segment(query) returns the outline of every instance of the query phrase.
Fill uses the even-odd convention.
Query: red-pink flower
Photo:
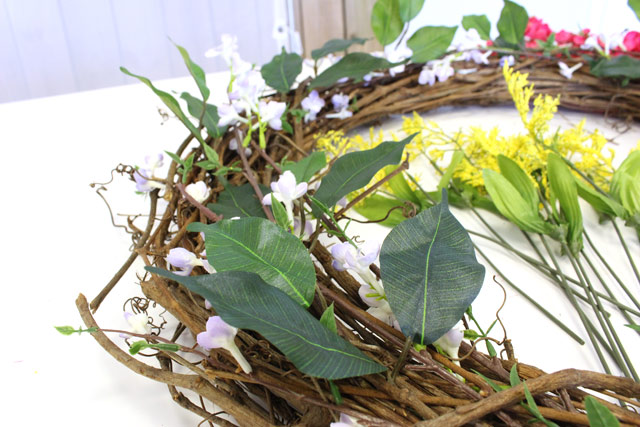
[[[574,34],[572,40],[572,42],[575,47],[579,47],[583,45],[588,37],[590,33],[590,29],[584,29],[578,34]]]
[[[555,40],[558,44],[562,45],[563,44],[571,43],[575,35],[572,33],[568,32],[564,30],[562,30],[555,34]]]
[[[552,32],[548,25],[541,20],[534,17],[530,17],[525,32],[525,36],[533,40],[539,40],[546,41],[549,36]]]
[[[623,40],[623,44],[627,50],[627,51],[632,52],[640,52],[640,32],[634,31],[629,31],[625,36]]]

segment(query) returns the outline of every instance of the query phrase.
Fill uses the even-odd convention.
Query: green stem
[[[611,222],[614,228],[623,247],[625,253],[633,270],[637,280],[640,284],[640,274],[636,266],[632,256],[629,250],[625,240],[616,222],[614,217]]]

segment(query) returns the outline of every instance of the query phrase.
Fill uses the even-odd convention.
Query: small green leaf
[[[577,186],[578,195],[588,203],[597,211],[615,217],[624,218],[625,214],[624,207],[610,197],[596,191],[591,185],[586,183],[580,178],[574,176]]]
[[[240,271],[230,271],[198,276],[180,276],[164,270],[152,267],[145,267],[148,271],[176,281],[202,296],[211,303],[216,312],[227,323],[237,328],[255,330],[283,353],[302,373],[316,377],[335,379],[360,376],[384,371],[386,368],[373,361],[353,346],[325,327],[315,318],[295,301],[282,291],[264,282],[257,274]]]
[[[189,225],[188,231],[205,232],[205,246],[208,260],[217,271],[244,271],[256,273],[267,283],[282,290],[304,307],[308,307],[313,300],[315,289],[316,278],[312,260],[305,246],[297,237],[265,219],[253,217],[247,217],[234,220],[224,220],[208,225],[193,223]]]
[[[401,20],[406,23],[410,21],[419,13],[422,8],[424,4],[425,0],[399,0],[399,13]]]
[[[385,46],[393,42],[401,33],[404,25],[399,12],[399,0],[377,0],[373,7],[371,17],[371,27],[375,36],[382,45]]]
[[[203,101],[190,95],[186,92],[182,92],[181,96],[187,103],[188,110],[191,116],[199,120],[202,116],[202,123],[207,130],[207,133],[212,137],[216,138],[221,136],[226,132],[226,127],[218,127],[219,117],[216,106],[211,104],[206,104],[205,114],[203,116],[202,113]]]
[[[460,319],[467,308],[478,294],[482,286],[485,270],[476,260],[472,242],[466,231],[449,210],[445,191],[443,191],[442,202],[401,223],[390,232],[383,242],[380,255],[381,274],[389,304],[398,321],[405,336],[413,336],[419,344],[430,344],[450,330]]]
[[[491,341],[485,341],[485,342],[489,356],[492,357],[496,357],[497,355],[497,353]]]
[[[421,206],[421,201],[414,190],[411,188],[401,172],[397,174],[387,181],[393,195],[402,200],[411,202],[417,206]],[[389,175],[399,167],[396,165],[389,165],[384,168],[386,174]]]
[[[282,93],[286,93],[290,90],[296,79],[302,70],[302,59],[299,54],[291,53],[287,53],[283,48],[282,52],[274,57],[269,63],[261,66],[261,74],[266,83],[271,87]]]
[[[497,384],[490,379],[479,372],[475,370],[472,370],[475,374],[481,377],[485,382],[491,386],[494,391],[499,392],[509,388],[508,386],[501,386]]]
[[[275,198],[274,193],[271,193],[271,207],[276,224],[286,231],[290,231],[291,226],[285,209],[281,203]]]
[[[619,166],[613,174],[611,182],[611,193],[615,199],[619,201],[625,209],[630,217],[640,213],[640,151],[632,151]]]
[[[591,63],[590,70],[591,74],[597,77],[625,77],[633,79],[640,78],[640,60],[627,55],[620,55],[608,59],[602,58]]]
[[[257,217],[266,218],[261,202],[257,197],[253,188],[249,183],[244,184],[238,187],[230,185],[225,179],[222,183],[225,188],[220,194],[216,203],[210,203],[207,207],[217,214],[229,219],[235,217]],[[260,189],[264,195],[269,191],[268,187],[260,185]]]
[[[343,399],[340,392],[338,387],[333,381],[329,380],[330,389],[332,394],[333,395],[335,404],[340,405],[342,404],[343,400]]]
[[[517,364],[514,364],[511,369],[510,372],[510,383],[512,387],[517,385],[521,383],[517,369]]]
[[[456,150],[453,154],[450,162],[445,172],[442,176],[439,182],[437,189],[437,193],[439,193],[437,199],[438,203],[440,200],[440,196],[443,189],[447,189],[458,165],[462,161],[464,157],[464,153],[460,150]]]
[[[60,333],[66,336],[73,335],[71,334],[76,333],[81,334],[82,332],[86,332],[90,333],[98,331],[98,328],[94,327],[91,327],[87,329],[78,328],[78,329],[74,328],[70,326],[54,326],[55,329]]]
[[[308,182],[312,179],[315,174],[326,166],[326,156],[325,152],[314,152],[297,162],[288,163],[282,167],[283,171],[289,170],[294,174],[297,183]]]
[[[219,164],[219,156],[217,152],[210,146],[206,144],[202,146],[206,157],[208,160],[214,163]]]
[[[481,337],[483,335],[481,335],[477,332],[476,331],[471,329],[466,329],[468,330],[464,330],[463,337],[464,339],[473,340],[474,340]]]
[[[149,343],[143,340],[139,340],[132,343],[129,349],[129,353],[132,355],[138,354],[141,351],[148,348],[159,350],[175,352],[179,351],[180,347],[178,344],[160,343]]]
[[[537,418],[542,418],[542,415],[539,410],[535,401],[535,400],[531,394],[525,381],[523,384],[524,389],[525,397],[527,401],[529,411]]]
[[[179,156],[175,154],[165,150],[165,152],[171,159],[177,163],[177,164],[182,165],[184,164],[184,162]]]
[[[630,324],[626,324],[625,326],[630,328],[636,331],[640,332],[640,325]]]
[[[329,54],[341,51],[344,51],[354,44],[363,44],[369,39],[363,38],[357,38],[353,38],[348,40],[344,39],[333,39],[326,42],[321,48],[312,50],[311,57],[316,61],[321,58]]]
[[[323,313],[320,319],[320,323],[326,327],[333,332],[337,334],[337,328],[334,311],[334,304],[332,303]]]
[[[408,47],[414,52],[410,60],[416,63],[423,63],[440,57],[447,52],[455,34],[457,27],[436,26],[425,26],[415,32],[407,42]]]
[[[360,52],[354,52],[346,55],[339,61],[328,68],[319,75],[310,83],[309,88],[312,89],[320,87],[327,87],[332,85],[338,80],[345,77],[353,79],[357,82],[361,81],[365,75],[375,70],[387,69],[395,65],[383,58],[376,57],[366,53]]]
[[[590,427],[619,427],[620,425],[617,419],[607,407],[591,396],[586,396],[584,402]]]
[[[412,135],[399,142],[391,141],[382,143],[373,149],[349,153],[338,158],[316,192],[314,197],[329,207],[331,207],[344,196],[367,185],[377,172],[383,167],[390,164],[398,164],[401,160],[404,148],[416,135]]]
[[[120,69],[123,73],[135,78],[136,78],[149,87],[192,133],[201,143],[205,143],[199,131],[187,117],[182,110],[177,100],[173,96],[166,92],[160,90],[155,87],[150,80],[145,77],[133,74],[124,67],[120,67]]]
[[[379,221],[386,217],[386,219],[378,224],[388,227],[394,227],[408,218],[403,215],[404,204],[400,201],[396,199],[392,199],[378,194],[372,194],[359,203],[354,206],[354,210],[367,219],[373,221]]]
[[[486,15],[465,15],[462,20],[462,25],[465,30],[468,30],[472,28],[477,29],[478,33],[483,40],[490,40],[490,35],[491,25],[489,20]]]
[[[521,44],[524,38],[524,34],[528,23],[529,18],[525,9],[521,6],[509,0],[505,0],[497,26],[501,39],[510,44],[517,45]]]
[[[206,77],[204,72],[201,67],[194,63],[191,59],[187,51],[183,47],[178,45],[172,41],[172,42],[179,51],[191,75],[194,79],[202,96],[204,101],[205,101],[209,98],[210,92],[206,84]]]
[[[530,206],[532,211],[537,211],[539,208],[539,199],[538,194],[531,178],[515,161],[501,154],[497,158],[501,174],[517,189],[523,198]]]
[[[578,199],[577,185],[572,173],[562,158],[554,153],[549,153],[547,160],[547,173],[550,186],[554,194],[558,199],[564,215],[569,225],[567,238],[569,246],[572,252],[577,255],[583,247],[582,239],[583,225],[581,210]]]
[[[628,0],[628,4],[629,6],[633,11],[638,19],[640,20],[640,0]]]
[[[554,233],[554,227],[540,218],[537,208],[534,212],[530,204],[523,198],[518,190],[502,175],[490,169],[483,169],[483,176],[485,187],[498,211],[505,217],[523,230],[536,233],[549,234]]]

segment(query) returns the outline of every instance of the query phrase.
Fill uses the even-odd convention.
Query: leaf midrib
[[[424,293],[423,300],[422,326],[421,329],[421,344],[424,344],[424,340],[426,325],[427,298],[428,279],[429,263],[431,251],[435,242],[439,229],[442,217],[442,209],[441,207],[438,215],[438,219],[434,233],[433,238],[429,246],[427,253],[425,269]]]

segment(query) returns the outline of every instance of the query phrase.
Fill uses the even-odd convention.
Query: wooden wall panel
[[[336,38],[345,38],[344,7],[343,0],[325,0],[321,1],[311,0],[296,0],[297,15],[299,19],[296,29],[300,32],[302,40],[303,48],[305,57],[310,57],[311,51],[322,46],[326,41]]]

